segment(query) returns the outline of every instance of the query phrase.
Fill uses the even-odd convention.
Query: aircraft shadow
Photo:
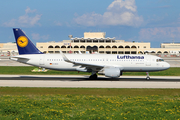
[[[19,77],[0,77],[0,80],[30,80],[34,81],[38,80],[47,81],[45,80],[49,81],[53,80],[51,81],[125,81],[123,82],[128,81],[133,81],[131,82],[135,81],[133,82],[138,81],[136,82],[140,81],[138,82],[142,81],[153,82],[180,82],[180,79],[176,78],[178,79],[160,78],[151,78],[150,80],[146,80],[146,78],[137,78],[139,77],[133,78],[113,78],[115,79],[103,77],[99,77],[95,80],[92,80],[88,78],[88,76],[84,78],[85,77],[73,77],[75,78],[69,77],[43,77],[27,76],[21,76]]]

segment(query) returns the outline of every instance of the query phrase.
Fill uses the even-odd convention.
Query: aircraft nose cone
[[[165,66],[167,70],[168,69],[170,68],[170,64],[168,63],[167,62]]]

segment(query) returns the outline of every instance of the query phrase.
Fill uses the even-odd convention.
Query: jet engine
[[[110,68],[105,68],[103,73],[105,73],[103,74],[107,77],[116,78],[120,76],[121,74],[122,76],[120,69],[115,67],[108,67]]]

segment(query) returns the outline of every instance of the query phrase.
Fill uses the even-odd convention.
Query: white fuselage
[[[136,72],[143,71],[141,72],[159,71],[168,69],[171,66],[166,62],[165,62],[159,57],[150,55],[128,54],[118,54],[120,55],[112,54],[65,54],[66,56],[69,60],[81,63],[100,65],[101,65],[105,67],[116,67],[120,69],[123,72],[129,71]],[[65,62],[61,54],[30,54],[28,55],[24,55],[14,56],[16,57],[11,59],[14,60],[16,60],[23,63],[28,64],[35,66],[51,69],[63,71],[82,71],[85,69],[80,65],[74,65],[73,63]]]

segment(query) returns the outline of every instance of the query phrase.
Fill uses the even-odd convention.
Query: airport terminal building
[[[174,55],[179,56],[180,50],[180,43],[163,43],[161,44],[161,48],[151,48],[150,46],[150,42],[134,42],[136,41],[131,42],[127,42],[124,40],[115,40],[115,38],[105,37],[107,33],[103,32],[84,32],[84,37],[80,38],[75,37],[74,39],[70,34],[70,40],[65,40],[58,42],[50,41],[52,42],[37,42],[36,45],[37,48],[44,53],[56,53],[58,54],[60,50],[64,53],[79,53],[79,50],[82,54],[87,53],[91,53],[110,54],[144,54],[149,53],[147,54],[164,55]],[[8,55],[10,54],[15,55],[17,54],[17,50],[16,43],[0,43],[0,52],[1,56],[4,55]]]
[[[180,51],[180,44],[174,43],[163,43],[161,44],[161,48],[151,48],[150,46],[150,42],[134,42],[136,41],[131,42],[127,42],[124,40],[115,40],[115,38],[105,37],[106,33],[104,32],[85,32],[84,35],[84,37],[80,38],[74,37],[76,38],[70,38],[70,40],[64,40],[61,42],[51,42],[39,43],[41,42],[36,43],[36,45],[42,52],[47,53],[59,53],[59,49],[60,50],[64,53],[79,53],[79,51],[82,53],[91,53],[110,54],[143,54],[147,53],[152,54],[166,54],[164,55],[174,54],[178,55]]]

